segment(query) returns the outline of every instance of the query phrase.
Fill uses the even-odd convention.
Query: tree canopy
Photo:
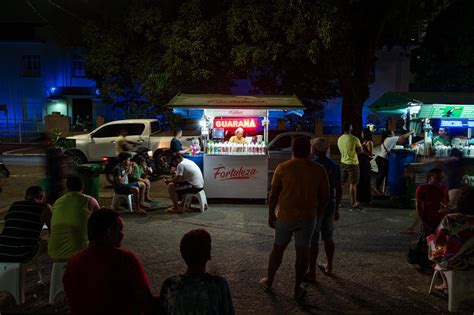
[[[474,26],[472,22],[474,19],[474,2],[470,0],[460,0],[455,2],[432,22],[427,32],[426,37],[420,46],[412,52],[412,71],[414,74],[414,80],[413,89],[420,91],[471,92],[474,90]]]
[[[95,80],[104,99],[140,109],[148,102],[158,108],[177,93],[229,93],[234,79],[250,78],[255,94],[294,94],[300,97],[309,108],[320,108],[326,99],[341,95],[343,99],[341,120],[352,122],[357,133],[361,128],[363,104],[368,96],[377,49],[385,45],[410,43],[414,22],[431,18],[447,2],[443,0],[245,0],[196,0],[164,1],[142,0],[95,1],[93,5],[82,6],[71,0],[61,0],[70,12],[74,11],[82,27],[82,45],[85,49],[86,71]]]

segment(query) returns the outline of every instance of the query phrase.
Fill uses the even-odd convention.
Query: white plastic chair
[[[118,194],[114,192],[114,195],[113,195],[111,208],[115,211],[119,204],[119,203],[122,199],[126,199],[128,206],[129,211],[132,212],[133,212],[132,203],[132,194],[125,195],[119,194]]]
[[[199,203],[200,211],[203,212],[207,210],[208,209],[208,205],[206,195],[203,189],[201,191],[195,194],[185,194],[184,197],[184,209],[189,211],[193,198],[197,199]]]
[[[36,264],[37,272],[39,277],[40,283],[43,283],[43,279],[39,265],[38,261],[36,259],[30,263],[22,264],[23,263],[18,263],[0,262],[0,291],[5,291],[11,294],[15,300],[16,304],[23,304],[25,301],[25,288],[24,284],[28,266],[32,264]]]
[[[452,312],[456,311],[460,303],[463,301],[471,298],[474,299],[474,270],[435,270],[431,283],[429,291],[429,294],[431,294],[433,286],[437,276],[440,275],[445,278],[448,286],[448,311]]]
[[[49,304],[53,304],[55,298],[60,292],[64,291],[63,284],[63,277],[66,266],[66,262],[54,262],[52,266],[51,277],[50,285],[49,298]]]

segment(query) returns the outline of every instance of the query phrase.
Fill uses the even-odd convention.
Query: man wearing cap
[[[244,132],[243,128],[240,128],[240,127],[236,129],[235,134],[235,135],[230,138],[229,142],[237,143],[241,144],[245,144],[245,138],[243,136],[243,132]]]
[[[313,161],[323,166],[328,174],[329,184],[329,194],[328,203],[324,213],[317,223],[312,236],[310,251],[309,266],[305,279],[306,281],[315,282],[315,272],[319,250],[319,240],[320,234],[323,241],[328,264],[318,264],[318,267],[328,276],[332,271],[333,261],[335,246],[333,239],[333,229],[334,221],[338,220],[340,215],[339,206],[342,196],[342,186],[340,166],[337,163],[327,156],[329,146],[328,141],[324,138],[316,138],[311,141],[312,149]]]

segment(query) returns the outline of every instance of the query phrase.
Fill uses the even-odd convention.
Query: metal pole
[[[19,125],[19,129],[18,127],[19,133],[19,143],[22,144],[22,124],[20,121]]]
[[[269,110],[266,110],[266,118],[265,116],[266,123],[264,129],[264,140],[267,146],[269,141],[268,137],[269,121]]]

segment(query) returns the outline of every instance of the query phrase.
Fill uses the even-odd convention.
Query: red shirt
[[[63,280],[64,288],[71,310],[71,314],[142,314],[149,304],[148,303],[150,297],[149,282],[140,262],[134,254],[127,250],[111,247],[85,248],[77,253],[68,260]]]
[[[439,212],[441,207],[441,203],[447,203],[449,200],[448,194],[448,190],[444,185],[439,186],[428,184],[422,184],[416,191],[417,208],[418,214],[424,226],[424,231],[431,233],[436,229],[446,214]]]

